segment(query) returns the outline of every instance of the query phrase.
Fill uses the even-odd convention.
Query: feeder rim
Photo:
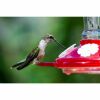
[[[98,39],[84,39],[80,41],[80,45],[84,45],[90,43],[90,44],[94,43],[100,45],[100,40]]]

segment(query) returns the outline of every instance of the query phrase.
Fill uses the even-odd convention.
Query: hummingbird
[[[17,68],[15,69],[20,70],[24,68],[33,63],[34,64],[38,64],[40,61],[45,55],[45,50],[49,42],[50,43],[53,41],[60,47],[64,49],[65,49],[65,47],[57,41],[54,37],[54,36],[49,34],[49,35],[44,36],[39,43],[38,46],[29,53],[25,60],[19,62],[13,65],[11,68]]]

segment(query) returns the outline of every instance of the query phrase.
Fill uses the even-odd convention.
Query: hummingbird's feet
[[[39,61],[36,57],[33,62],[33,64],[38,64],[39,62]]]

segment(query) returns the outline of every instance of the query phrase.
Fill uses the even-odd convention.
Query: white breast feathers
[[[37,46],[41,49],[39,50],[45,50],[45,48],[47,44],[45,40],[41,40],[39,43],[39,46]]]

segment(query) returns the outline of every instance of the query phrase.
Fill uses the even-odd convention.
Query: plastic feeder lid
[[[65,74],[78,73],[96,73],[100,72],[100,40],[81,40],[80,42],[80,46],[78,47],[73,48],[73,50],[71,50],[71,53],[69,50],[69,55],[67,51],[67,55],[66,55],[62,58],[58,58],[56,59],[57,67],[62,69]]]

